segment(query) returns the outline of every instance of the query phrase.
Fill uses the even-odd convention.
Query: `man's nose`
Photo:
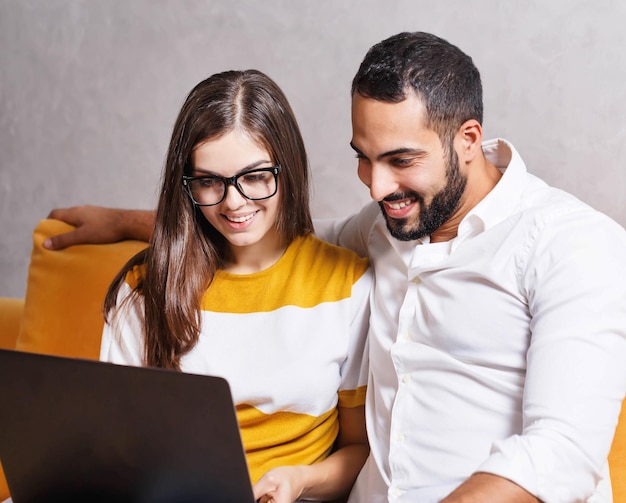
[[[393,173],[385,166],[377,164],[373,164],[369,171],[369,184],[367,184],[370,190],[370,195],[373,200],[378,202],[380,201],[389,195],[397,191],[398,187],[398,183],[396,181]]]

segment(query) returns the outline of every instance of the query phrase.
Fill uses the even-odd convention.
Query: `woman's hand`
[[[352,408],[338,407],[339,435],[337,441],[337,450],[322,461],[308,465],[282,466],[269,470],[253,487],[254,496],[262,503],[292,503],[301,498],[311,499],[317,501],[330,501],[347,496],[369,453],[365,424],[364,405]]]
[[[292,503],[298,499],[302,494],[304,490],[301,484],[305,477],[304,472],[309,467],[303,466],[282,466],[273,469],[264,474],[254,486],[253,491],[255,499],[262,503]]]

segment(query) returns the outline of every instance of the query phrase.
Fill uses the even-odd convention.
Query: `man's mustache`
[[[382,201],[387,202],[392,202],[405,199],[411,199],[419,201],[422,201],[422,197],[418,194],[416,192],[410,191],[411,192],[395,193],[391,194],[385,197]]]

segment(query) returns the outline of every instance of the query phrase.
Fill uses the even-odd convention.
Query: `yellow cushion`
[[[24,307],[24,299],[4,297],[0,297],[0,348],[7,349],[14,349],[18,335]]]
[[[41,245],[47,237],[70,231],[74,228],[64,222],[48,219],[40,222],[33,232],[33,247],[28,275],[23,317],[16,345],[17,350],[73,357],[97,359],[104,320],[102,310],[105,294],[112,280],[128,259],[147,245],[143,242],[127,241],[104,245],[76,245],[61,251],[49,251]]]
[[[626,399],[623,404],[609,457],[609,466],[611,475],[611,479],[613,491],[613,503],[626,503]]]
[[[4,474],[1,463],[0,464],[0,501],[4,501],[10,497],[10,493],[8,487]]]

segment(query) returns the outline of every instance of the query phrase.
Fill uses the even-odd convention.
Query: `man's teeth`
[[[400,201],[402,202],[393,203],[389,202],[387,203],[390,208],[394,210],[399,210],[411,204],[411,202],[409,201]]]
[[[245,216],[235,217],[226,217],[228,220],[233,222],[240,223],[250,220],[254,215],[254,213],[252,213]]]

